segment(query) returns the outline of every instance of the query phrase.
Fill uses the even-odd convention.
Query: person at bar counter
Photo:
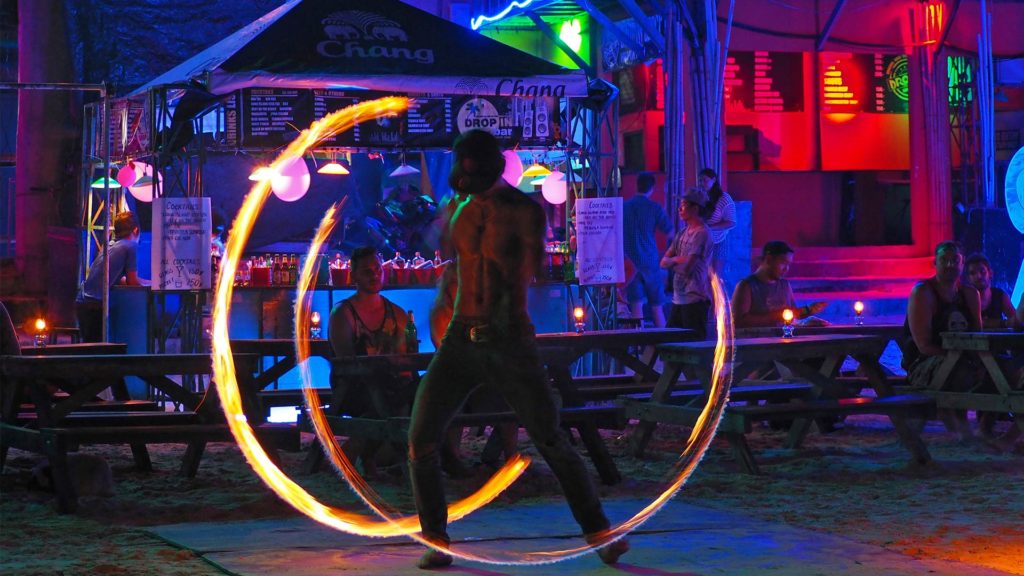
[[[794,250],[784,241],[768,241],[763,247],[761,261],[756,271],[739,282],[734,290],[731,303],[734,324],[736,328],[775,326],[782,322],[782,311],[787,308],[793,310],[795,319],[802,319],[805,325],[827,325],[828,322],[815,316],[827,307],[827,303],[822,301],[812,303],[805,306],[796,307],[792,289],[788,281],[784,278],[793,261]]]
[[[380,294],[384,281],[384,271],[376,249],[368,245],[354,250],[351,256],[351,277],[356,289],[355,294],[335,305],[330,314],[328,328],[328,337],[334,357],[406,353],[404,334],[409,318],[405,311]],[[384,394],[378,396],[386,405],[382,406],[374,405],[373,396],[364,386],[353,389],[354,396],[339,400],[346,404],[346,410],[356,416],[371,414],[382,416],[407,414],[413,395],[413,386],[408,376],[375,375],[373,385]],[[361,461],[364,475],[370,477],[378,476],[377,459],[380,443],[351,439],[347,447],[348,451]]]
[[[673,288],[672,305],[668,327],[693,329],[698,339],[703,340],[707,335],[707,321],[712,298],[708,272],[713,246],[709,232],[699,212],[708,200],[706,193],[700,188],[690,188],[683,196],[679,208],[680,219],[685,223],[685,227],[676,237],[660,262],[661,267],[668,269],[673,276]]]
[[[997,287],[992,287],[992,270],[990,261],[984,254],[974,253],[965,260],[966,282],[975,288],[979,293],[983,329],[1019,328],[1012,302],[1009,294]]]
[[[113,226],[115,240],[107,249],[108,256],[101,251],[91,265],[76,298],[76,314],[82,341],[87,342],[100,342],[103,338],[103,325],[104,321],[102,307],[103,291],[117,284],[123,284],[131,286],[149,286],[149,281],[138,277],[137,264],[139,226],[135,217],[130,211],[120,212],[114,219]],[[103,287],[104,261],[109,256],[109,285]]]
[[[637,192],[635,196],[623,203],[623,225],[624,255],[633,266],[635,273],[626,287],[626,295],[629,305],[631,318],[643,320],[643,303],[649,305],[654,326],[660,328],[667,325],[663,307],[664,301],[665,271],[659,265],[656,231],[660,231],[670,237],[673,231],[672,223],[663,207],[650,199],[655,183],[654,175],[645,171],[636,178]]]
[[[540,267],[544,254],[545,215],[540,205],[500,179],[505,162],[496,138],[488,132],[472,130],[460,135],[453,144],[454,158],[449,180],[452,189],[468,195],[456,209],[449,228],[457,262],[454,314],[445,335],[417,390],[409,431],[409,461],[413,491],[424,539],[443,548],[451,543],[447,531],[447,510],[439,454],[445,430],[471,391],[483,382],[499,390],[516,414],[561,485],[571,509],[588,542],[598,541],[610,526],[583,461],[558,425],[558,412],[539,357],[533,326],[527,311],[527,290]],[[453,557],[431,547],[417,564],[422,570],[450,566]],[[628,550],[628,542],[621,539],[598,550],[605,563],[613,563]]]
[[[916,388],[931,388],[947,353],[942,346],[941,333],[948,331],[978,330],[981,325],[980,296],[973,286],[961,282],[964,260],[961,246],[957,242],[947,241],[938,244],[935,250],[935,275],[914,285],[909,298],[903,336],[900,342],[903,354],[902,365],[907,373],[908,384]],[[948,380],[952,385],[949,389],[964,391],[976,385],[981,372],[972,358],[965,356],[956,365]],[[972,436],[965,413],[946,409],[939,412],[947,428],[964,439]]]

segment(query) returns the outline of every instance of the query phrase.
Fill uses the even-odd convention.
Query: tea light
[[[783,338],[791,338],[793,335],[793,324],[794,314],[793,310],[787,308],[782,311],[782,317],[784,322],[783,327]]]
[[[854,309],[856,316],[856,325],[863,325],[864,320],[863,319],[864,304],[860,301],[856,301],[854,304]]]
[[[310,317],[311,327],[310,332],[311,338],[317,339],[321,337],[321,326],[320,328],[321,318],[319,312],[313,311]]]
[[[34,339],[35,345],[38,347],[46,347],[47,329],[47,324],[44,318],[37,318],[34,323],[35,332]]]
[[[584,310],[582,306],[578,306],[573,309],[573,314],[575,321],[575,328],[577,333],[583,333],[585,325],[584,316]]]

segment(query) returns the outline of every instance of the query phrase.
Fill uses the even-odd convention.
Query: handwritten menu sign
[[[589,285],[621,283],[625,281],[622,224],[622,197],[614,198],[599,198],[577,199],[575,206],[576,213],[577,257],[580,285]]]
[[[152,274],[154,290],[195,290],[212,288],[211,259],[211,239],[212,215],[210,198],[161,198],[153,200],[153,235]]]

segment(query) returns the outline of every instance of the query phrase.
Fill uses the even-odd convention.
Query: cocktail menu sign
[[[597,198],[577,199],[575,204],[576,218],[578,276],[581,285],[597,285],[621,283],[625,281],[623,249],[622,218],[622,197],[614,198]]]
[[[153,202],[152,289],[157,290],[190,290],[209,289],[212,285],[211,256],[211,242],[212,214],[210,197],[198,198],[156,198]]]

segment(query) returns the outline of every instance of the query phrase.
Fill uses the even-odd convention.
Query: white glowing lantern
[[[139,177],[135,170],[135,162],[128,162],[124,167],[120,168],[116,175],[116,179],[121,186],[127,188],[131,187]]]
[[[141,202],[152,202],[154,195],[154,176],[156,180],[161,186],[162,191],[162,174],[157,170],[154,175],[154,169],[152,165],[140,162],[132,162],[136,177],[132,185],[128,186],[128,190],[135,199]],[[117,178],[120,182],[120,171]]]
[[[565,175],[558,171],[554,171],[545,178],[541,188],[542,194],[545,200],[552,204],[561,204],[566,202],[567,192],[567,185]]]
[[[505,159],[505,166],[502,177],[507,183],[513,186],[518,186],[522,178],[523,170],[523,165],[521,160],[516,152],[509,150],[502,152]]]
[[[310,173],[302,156],[283,161],[277,172],[271,179],[271,187],[275,195],[282,201],[293,202],[302,198],[308,190],[310,183]]]

